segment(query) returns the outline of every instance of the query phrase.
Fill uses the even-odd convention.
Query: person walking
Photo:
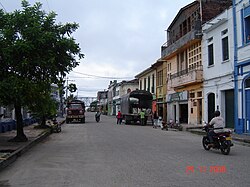
[[[156,111],[155,110],[153,117],[153,122],[154,120],[153,127],[153,128],[157,128],[158,124],[158,116]]]
[[[119,110],[117,116],[117,124],[121,124],[122,120],[122,114]]]
[[[144,110],[141,109],[140,116],[140,120],[142,127],[145,123],[145,114]]]

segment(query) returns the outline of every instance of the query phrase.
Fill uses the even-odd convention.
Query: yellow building
[[[159,59],[152,65],[152,68],[154,68],[156,72],[156,96],[157,110],[159,117],[160,115],[165,122],[167,119],[167,111],[166,102],[167,86],[166,82],[167,78],[167,61]]]
[[[201,31],[200,8],[199,3],[195,1],[181,9],[167,30],[169,39],[162,47],[162,59],[167,61],[167,93],[166,98],[168,115],[167,113],[167,120],[173,119],[181,123],[198,124],[202,122],[202,104],[203,100],[202,87],[203,83],[201,49]]]
[[[167,30],[167,35],[168,39],[166,43],[162,45],[161,52],[161,60],[166,61],[167,72],[166,73],[167,78],[166,80],[167,84],[166,88],[167,116],[167,120],[173,119],[181,123],[196,124],[202,123],[203,117],[203,78],[202,55],[201,47],[202,33],[202,24],[216,16],[231,5],[231,1],[209,1],[201,0],[199,1],[195,1],[180,9],[180,10],[170,25]]]

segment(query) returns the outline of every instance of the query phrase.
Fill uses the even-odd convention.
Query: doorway
[[[209,123],[214,116],[215,108],[215,94],[214,93],[210,93],[208,96],[208,103],[207,101],[208,105],[207,109],[208,107],[208,121]]]
[[[234,90],[228,90],[226,91],[225,92],[225,117],[226,127],[229,128],[234,128]]]
[[[180,117],[179,120],[180,123],[188,123],[188,104],[180,104],[179,107],[180,107],[179,116]]]

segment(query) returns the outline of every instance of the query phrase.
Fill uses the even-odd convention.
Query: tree
[[[26,0],[22,0],[22,10],[17,10],[11,13],[7,13],[2,10],[0,10],[0,89],[0,103],[14,105],[17,123],[17,134],[13,141],[28,141],[23,131],[23,121],[21,111],[21,106],[32,106],[35,104],[33,103],[42,104],[42,103],[37,102],[43,94],[47,95],[50,91],[50,85],[53,83],[61,83],[64,77],[75,67],[79,65],[79,60],[84,57],[79,46],[71,35],[77,30],[79,24],[73,23],[60,24],[55,23],[56,19],[56,14],[53,12],[47,13],[42,10],[42,3],[35,3],[32,7]]]

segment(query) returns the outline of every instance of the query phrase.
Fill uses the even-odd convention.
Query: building
[[[117,80],[112,81],[114,82],[110,81],[110,83],[108,87],[108,112],[107,114],[109,115],[113,115],[117,114],[115,112],[116,104],[113,100],[113,97],[114,99],[116,93],[116,89],[115,89],[117,85]]]
[[[101,110],[104,115],[107,115],[108,111],[108,91],[104,91],[106,90],[102,91],[98,91],[97,94],[97,102],[98,100],[97,105],[98,109]]]
[[[234,79],[233,75],[234,67],[234,55],[233,26],[232,7],[222,13],[211,20],[205,23],[202,28],[203,32],[202,45],[203,76],[204,111],[204,120],[208,122],[214,117],[214,110],[220,110],[221,116],[225,119],[225,123],[227,128],[234,128]]]
[[[156,98],[156,69],[154,69],[151,65],[150,67],[136,75],[135,78],[137,78],[139,82],[139,90],[144,90],[148,91],[152,94],[153,98],[152,107],[152,112],[157,111]]]
[[[167,76],[166,67],[167,66],[166,61],[159,59],[153,64],[152,63],[152,67],[156,72],[156,100],[158,116],[161,117],[165,122],[167,119],[166,100],[167,88],[166,80]]]
[[[139,84],[138,79],[134,79],[134,80],[127,81],[123,81],[117,84],[115,88],[115,94],[113,98],[113,103],[115,103],[115,114],[117,114],[120,109],[121,96],[131,92],[132,91],[137,90],[139,86]]]
[[[203,117],[203,75],[201,43],[202,39],[202,24],[208,21],[228,8],[232,4],[230,0],[224,0],[220,1],[214,0],[199,0],[191,3],[180,9],[180,10],[170,25],[167,30],[167,42],[164,43],[161,48],[161,60],[166,61],[166,73],[167,79],[162,80],[167,82],[167,87],[168,89],[165,96],[168,110],[167,120],[173,119],[181,123],[196,124],[201,124]]]
[[[250,4],[249,0],[233,0],[233,5],[234,41],[234,82],[235,90],[234,94],[235,108],[235,131],[238,133],[250,133],[250,52],[249,54],[250,48]]]

